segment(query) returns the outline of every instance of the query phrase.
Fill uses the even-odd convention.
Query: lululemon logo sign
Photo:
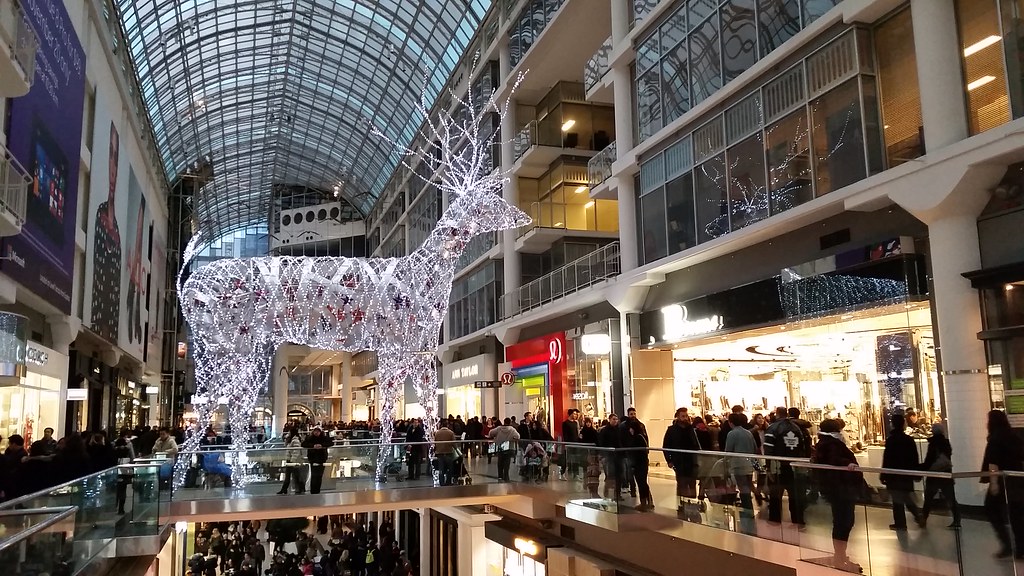
[[[560,339],[556,338],[549,341],[548,347],[549,351],[549,363],[554,364],[560,363],[563,357],[562,343]]]
[[[500,379],[501,383],[506,386],[510,386],[514,384],[515,380],[515,375],[511,372],[506,372],[500,375]]]

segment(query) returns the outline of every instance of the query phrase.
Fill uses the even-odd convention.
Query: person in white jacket
[[[289,485],[294,480],[297,495],[305,493],[305,463],[302,444],[297,431],[293,430],[290,434],[286,443],[287,447],[285,469],[285,477],[283,485],[278,494],[287,494]]]
[[[516,453],[517,443],[520,439],[520,435],[516,428],[512,426],[510,418],[505,418],[503,425],[495,428],[489,432],[488,437],[493,441],[493,445],[498,455],[498,471],[499,481],[510,481],[509,474],[509,470],[512,459]]]

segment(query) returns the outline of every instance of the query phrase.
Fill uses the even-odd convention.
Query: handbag
[[[950,458],[944,453],[940,453],[928,470],[938,472],[953,472],[953,467]]]

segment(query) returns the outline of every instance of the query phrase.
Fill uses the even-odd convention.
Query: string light
[[[178,279],[181,309],[194,341],[197,394],[210,398],[226,397],[234,449],[242,453],[249,439],[249,422],[259,396],[267,386],[274,354],[282,344],[293,343],[331,351],[376,351],[380,363],[381,435],[376,471],[377,481],[383,481],[394,424],[395,405],[407,379],[411,379],[424,413],[426,434],[431,441],[438,422],[435,355],[458,261],[472,237],[527,225],[530,217],[501,197],[510,169],[492,170],[491,151],[497,134],[494,130],[481,131],[485,123],[506,114],[512,94],[523,78],[521,73],[502,107],[492,94],[473,100],[472,88],[464,100],[457,97],[455,117],[445,109],[431,118],[425,89],[415,107],[426,120],[419,144],[399,145],[372,123],[369,130],[398,149],[402,164],[418,177],[448,194],[451,202],[423,244],[407,256],[394,258],[284,257],[233,258],[217,260],[195,270],[183,284],[181,272]],[[196,406],[197,430],[184,444],[184,453],[195,451],[218,404],[209,402]],[[200,239],[209,236],[197,232],[186,249],[182,271],[198,251]],[[245,477],[240,457],[232,462],[235,485],[244,485]],[[176,484],[182,485],[189,458],[181,458],[176,469]]]

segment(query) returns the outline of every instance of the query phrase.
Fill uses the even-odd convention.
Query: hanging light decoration
[[[371,122],[370,131],[399,150],[405,168],[447,195],[451,202],[424,243],[407,256],[392,258],[300,257],[227,258],[197,268],[184,283],[178,277],[180,305],[194,342],[197,394],[209,398],[226,398],[235,450],[242,454],[249,439],[249,422],[259,396],[267,386],[274,354],[286,342],[319,349],[355,352],[369,350],[378,354],[381,402],[381,444],[377,459],[376,479],[383,482],[392,433],[395,405],[407,379],[411,379],[423,411],[428,439],[437,427],[437,376],[434,358],[460,255],[474,236],[524,226],[531,221],[525,213],[501,198],[510,168],[493,169],[491,156],[496,134],[484,124],[506,115],[513,92],[523,78],[520,74],[502,107],[492,94],[480,99],[470,92],[464,100],[456,97],[455,115],[444,109],[431,118],[424,90],[416,106],[426,120],[418,145],[400,146]],[[184,453],[196,450],[217,405],[216,401],[196,405],[197,428],[184,444]],[[196,234],[186,249],[182,272],[198,251],[201,234]],[[244,485],[245,477],[240,458],[233,458],[234,485]],[[183,484],[189,458],[178,460],[175,481]]]

